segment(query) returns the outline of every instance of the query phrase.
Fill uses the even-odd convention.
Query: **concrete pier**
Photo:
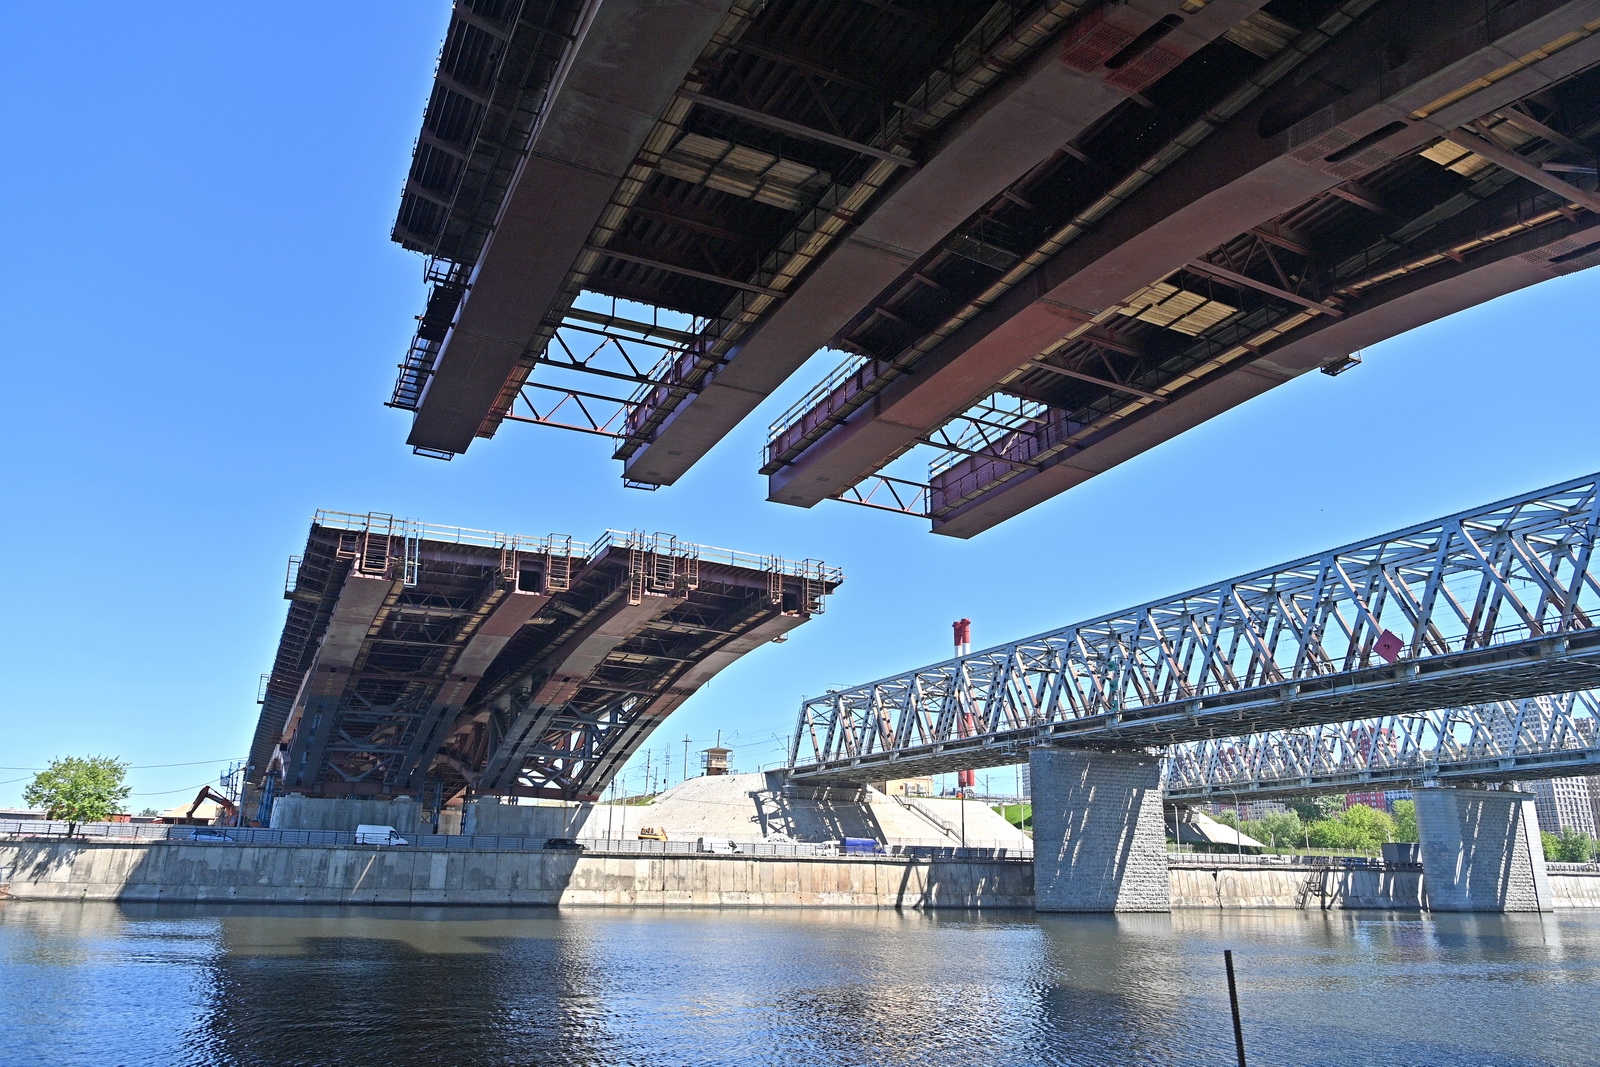
[[[1166,858],[1159,757],[1142,752],[1104,752],[1040,746],[1030,750],[1034,829],[1036,910],[1064,912],[1170,912],[1171,889]]]
[[[1550,911],[1554,903],[1544,858],[1533,794],[1514,791],[1433,787],[1414,791],[1428,908],[1438,911],[1518,912]]]

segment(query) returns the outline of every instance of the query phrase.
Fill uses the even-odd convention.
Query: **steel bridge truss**
[[[1600,516],[1599,475],[1593,475],[995,648],[803,701],[789,759],[799,779],[861,781],[1015,762],[1025,745],[1051,742],[1108,747],[1149,746],[1600,687],[1600,579],[1591,560]]]
[[[651,321],[628,317],[617,299],[587,293],[589,307],[569,307],[523,360],[528,370],[503,408],[492,413],[490,422],[504,420],[576,431],[623,441],[635,435],[636,411],[678,387],[686,364],[694,363],[704,322],[685,318],[687,329],[662,324],[662,309],[639,306]],[[440,343],[418,339],[401,370],[401,380],[388,406],[417,410]]]
[[[1600,692],[1586,691],[1289,729],[1175,745],[1168,750],[1164,782],[1167,799],[1178,803],[1371,790],[1466,781],[1496,781],[1600,773]]]

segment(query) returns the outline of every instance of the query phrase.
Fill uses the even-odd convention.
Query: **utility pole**
[[[652,788],[653,782],[651,766],[652,751],[647,748],[646,753],[645,780],[645,795],[649,795]]]
[[[685,781],[689,775],[689,747],[692,741],[687,733],[683,740],[684,746],[683,773]]]

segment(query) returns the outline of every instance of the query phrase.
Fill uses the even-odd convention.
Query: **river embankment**
[[[787,857],[696,853],[655,855],[550,849],[502,849],[109,841],[0,841],[0,865],[14,899],[328,904],[797,907],[810,906],[913,909],[1013,909],[1033,907],[1033,864],[1027,860],[890,856]],[[1177,855],[1169,860],[1174,909],[1420,910],[1425,899],[1422,873],[1414,869],[1307,867],[1242,858]],[[1555,908],[1600,908],[1600,872],[1552,870],[1550,880]]]

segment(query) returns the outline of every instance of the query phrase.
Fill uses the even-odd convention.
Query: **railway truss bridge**
[[[1174,797],[1250,788],[1278,792],[1344,788],[1343,779],[1402,781],[1438,776],[1485,779],[1549,776],[1595,764],[1594,696],[1573,694],[1600,686],[1600,581],[1593,556],[1600,514],[1600,475],[1592,475],[1178,595],[803,702],[789,757],[794,780],[819,784],[872,781],[1020,762],[1036,745],[1117,751],[1165,750],[1170,754],[1167,784]]]

